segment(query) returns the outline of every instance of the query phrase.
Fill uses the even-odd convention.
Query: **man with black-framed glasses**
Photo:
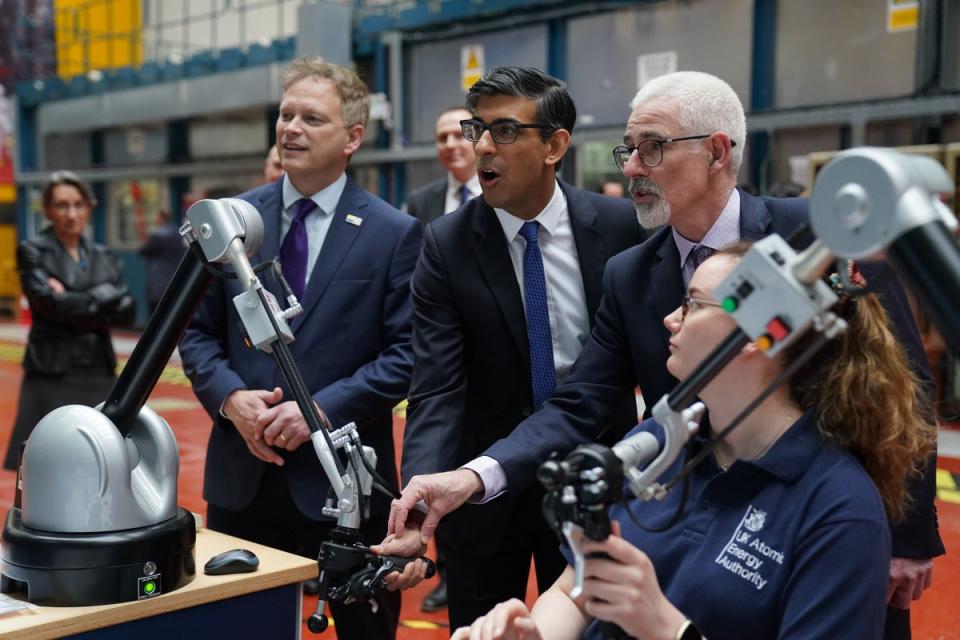
[[[577,112],[564,84],[534,68],[507,67],[491,71],[471,88],[466,103],[472,117],[460,121],[463,137],[473,143],[482,195],[452,213],[432,221],[424,230],[426,242],[412,284],[414,315],[414,366],[404,438],[402,476],[407,482],[419,474],[439,474],[456,482],[480,483],[480,478],[497,473],[495,461],[474,458],[536,410],[565,377],[589,334],[600,297],[602,272],[608,258],[640,241],[641,233],[628,201],[589,193],[558,181],[557,171],[570,143]],[[533,556],[540,590],[548,588],[565,566],[556,538],[540,516],[541,489],[531,486],[523,491],[483,495],[443,523],[437,542],[447,559],[448,610],[452,627],[467,624],[504,598],[524,597]],[[636,407],[631,389],[618,394],[609,420],[612,441],[636,422]]]
[[[774,232],[786,237],[807,220],[808,202],[798,198],[756,198],[735,188],[746,134],[746,119],[738,94],[722,79],[700,72],[680,72],[659,76],[643,87],[632,101],[623,141],[624,147],[613,154],[629,183],[629,190],[640,224],[649,230],[659,227],[646,242],[611,259],[606,267],[603,296],[591,335],[569,376],[542,408],[482,454],[496,461],[503,473],[501,485],[485,482],[461,490],[452,482],[442,496],[437,485],[421,480],[418,486],[409,485],[391,513],[391,530],[400,527],[403,513],[421,499],[430,507],[422,530],[479,491],[520,491],[536,482],[536,468],[554,452],[562,454],[599,437],[612,400],[625,390],[639,386],[649,408],[678,383],[666,370],[670,336],[661,319],[681,306],[685,289],[696,267],[715,250],[740,240],[757,240]],[[929,585],[931,558],[943,553],[933,506],[935,455],[921,478],[914,479],[909,486],[913,507],[903,522],[891,523],[893,552],[886,638],[909,638],[909,604]],[[917,376],[928,383],[931,379],[920,339],[903,292],[896,280],[877,273],[886,269],[861,265],[868,281],[880,282],[881,299]],[[823,581],[818,596],[841,601],[845,585]],[[830,622],[843,625],[842,614],[817,611],[813,617],[831,615]],[[850,629],[836,628],[821,637],[848,637]]]

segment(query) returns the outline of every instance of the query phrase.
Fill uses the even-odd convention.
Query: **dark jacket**
[[[147,240],[137,253],[145,259],[147,272],[146,277],[146,297],[149,304],[154,305],[159,301],[184,255],[186,249],[177,227],[167,224],[152,230]]]
[[[120,263],[105,247],[81,240],[81,248],[87,263],[87,269],[82,269],[57,240],[52,230],[48,228],[37,235],[20,243],[17,252],[18,266],[23,291],[28,299],[33,319],[23,363],[24,370],[29,373],[61,374],[75,363],[102,364],[112,372],[117,361],[110,342],[109,327],[128,325],[133,321],[135,313],[134,301],[123,281]],[[65,293],[56,294],[48,283],[50,277],[57,279],[66,289]]]
[[[420,220],[421,224],[425,225],[444,215],[447,187],[448,183],[446,177],[432,182],[418,189],[410,194],[406,203],[406,212]]]
[[[604,279],[603,298],[590,336],[564,385],[532,416],[483,453],[502,464],[511,490],[535,483],[537,467],[554,451],[565,454],[578,445],[595,440],[610,411],[609,407],[625,390],[640,387],[647,407],[646,416],[660,398],[671,391],[678,382],[667,370],[669,333],[661,319],[681,305],[684,289],[678,251],[669,226],[654,233],[645,243],[623,252],[608,263]],[[943,554],[943,546],[938,534],[934,504],[936,463],[934,453],[923,477],[913,479],[909,486],[913,507],[904,522],[892,526],[893,556],[910,558],[928,558]],[[786,238],[808,219],[808,200],[800,199],[755,198],[741,191],[740,239],[754,242],[774,232]],[[886,266],[862,264],[866,279],[882,283],[879,294],[895,331],[915,373],[924,382],[931,380],[925,355],[902,288],[895,279],[884,277]]]
[[[411,318],[409,283],[421,245],[421,225],[348,179],[302,299],[303,313],[290,322],[295,338],[289,347],[311,395],[336,428],[355,420],[364,443],[378,452],[377,470],[394,489],[396,474],[391,409],[406,396],[413,359],[410,346]],[[241,290],[237,280],[213,281],[179,345],[184,371],[191,381],[194,392],[214,422],[207,451],[203,497],[213,505],[236,511],[246,509],[254,500],[267,464],[251,455],[235,426],[220,414],[220,406],[232,390],[283,388],[284,400],[293,396],[271,354],[246,347],[233,299]],[[329,482],[309,442],[292,452],[280,451],[286,462],[282,469],[293,501],[301,512],[312,520],[322,520]],[[263,217],[264,239],[258,253],[250,259],[255,264],[274,258],[281,247],[282,180],[238,196],[254,205]],[[371,502],[373,514],[386,514],[390,503],[376,492]],[[264,286],[282,299],[274,278],[264,277]]]
[[[406,481],[415,475],[455,469],[512,431],[532,410],[528,337],[521,294],[503,230],[492,208],[480,196],[425,228],[424,246],[413,281],[415,363],[404,439],[402,475]],[[642,240],[633,209],[628,200],[607,198],[560,183],[567,198],[569,216],[579,260],[590,324],[600,303],[602,274],[608,259]],[[519,492],[510,492],[482,505],[468,505],[447,516],[441,524],[445,541],[482,557],[492,556],[509,534],[505,527],[516,507]],[[596,429],[608,431],[608,443],[618,441],[637,420],[633,389],[623,389],[609,399],[609,413]],[[540,518],[539,511],[532,511],[529,518]]]

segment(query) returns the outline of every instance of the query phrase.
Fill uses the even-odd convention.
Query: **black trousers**
[[[511,598],[525,599],[530,569],[531,557],[534,561],[538,588],[541,594],[551,586],[562,573],[567,563],[559,551],[560,543],[555,533],[548,527],[541,514],[541,491],[527,491],[518,501],[512,513],[506,537],[492,557],[477,557],[475,550],[458,548],[447,543],[442,536],[438,538],[438,545],[446,560],[446,575],[448,594],[448,613],[451,632],[462,626],[469,626],[478,617],[487,613],[497,604]]]
[[[899,609],[888,605],[885,623],[884,640],[911,640],[910,614],[910,610]]]
[[[309,519],[299,511],[289,493],[282,470],[274,465],[268,465],[253,503],[243,511],[230,511],[208,503],[207,528],[316,560],[321,542],[327,538],[335,523],[331,521],[320,522]],[[329,606],[334,618],[336,634],[339,640],[391,640],[395,638],[400,612],[400,592],[385,592],[378,597],[379,610],[375,614],[368,603],[360,602],[347,605],[330,602]],[[373,518],[361,527],[361,533],[367,545],[381,543],[386,533],[386,515]],[[203,563],[207,560],[198,558],[198,562]]]

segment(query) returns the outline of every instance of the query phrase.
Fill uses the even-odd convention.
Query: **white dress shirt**
[[[538,241],[543,259],[550,326],[557,386],[562,384],[590,334],[590,323],[582,277],[565,195],[559,185],[555,184],[554,193],[547,205],[533,220],[539,222]],[[523,272],[523,258],[527,243],[518,231],[526,221],[500,209],[494,209],[503,230],[521,294],[524,295]],[[486,489],[481,501],[485,502],[501,494],[506,488],[506,478],[501,466],[492,458],[482,456],[463,466],[479,473]]]
[[[290,181],[288,176],[284,173],[282,188],[283,207],[281,217],[281,245],[291,224],[294,214],[293,208],[295,203],[302,198],[308,197],[316,203],[318,208],[314,209],[305,217],[304,222],[308,238],[308,255],[306,269],[305,290],[333,218],[333,216],[346,185],[347,178],[344,172],[339,178],[322,190],[309,196],[301,195]]]
[[[684,288],[688,287],[694,271],[693,261],[688,262],[687,258],[694,248],[698,246],[706,246],[716,250],[724,248],[740,240],[740,197],[738,189],[733,189],[723,210],[720,215],[698,244],[687,239],[674,229],[672,229],[673,237],[678,249],[680,257],[680,266],[683,278]]]

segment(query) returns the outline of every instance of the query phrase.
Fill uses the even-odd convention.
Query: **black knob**
[[[308,618],[307,622],[307,626],[310,631],[318,634],[327,630],[329,623],[327,616],[317,613],[315,613]]]

